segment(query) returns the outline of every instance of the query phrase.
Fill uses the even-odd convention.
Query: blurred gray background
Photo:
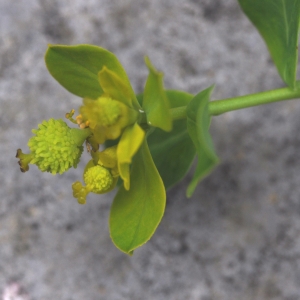
[[[34,165],[27,174],[20,173],[15,154],[17,148],[28,150],[26,145],[33,129],[44,119],[63,118],[65,113],[80,105],[81,99],[68,93],[47,73],[43,58],[48,44],[95,44],[111,50],[117,55],[127,71],[136,92],[141,92],[147,75],[143,60],[144,55],[149,55],[154,65],[165,73],[165,86],[195,93],[215,83],[214,100],[276,88],[284,86],[259,35],[243,14],[235,0],[190,0],[186,1],[164,0],[0,0],[0,184],[1,188],[0,213],[0,297],[5,300],[9,293],[19,294],[19,300],[94,300],[187,299],[196,300],[267,299],[300,300],[300,103],[295,100],[229,113],[213,118],[211,131],[216,148],[222,162],[215,172],[202,182],[191,199],[186,199],[185,192],[191,174],[168,193],[166,213],[157,231],[150,242],[135,252],[132,258],[116,250],[110,240],[107,222],[113,194],[101,196],[90,195],[86,206],[80,206],[72,196],[71,183],[80,178],[87,156],[83,159],[78,168],[60,176],[39,172]]]

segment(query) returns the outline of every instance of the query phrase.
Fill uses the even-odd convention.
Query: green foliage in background
[[[244,12],[258,30],[265,41],[279,73],[285,83],[293,89],[295,86],[297,65],[298,59],[298,43],[299,29],[300,7],[300,0],[238,0]]]

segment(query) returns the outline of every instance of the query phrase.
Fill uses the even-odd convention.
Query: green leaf
[[[196,150],[187,130],[186,120],[177,120],[173,122],[173,129],[170,133],[157,128],[148,138],[149,148],[156,166],[163,180],[166,189],[168,189],[181,180],[187,173],[194,159]],[[179,91],[169,90],[165,91],[170,103],[172,109],[173,108],[187,105],[193,97],[193,95]]]
[[[134,250],[148,241],[155,231],[163,216],[165,207],[166,197],[164,185],[154,164],[145,139],[143,144],[135,156],[133,162],[131,173],[131,186],[129,191],[126,191],[123,186],[119,190],[112,204],[109,223],[110,227],[110,234],[113,241],[117,248],[128,254],[132,254]]]
[[[46,53],[45,58],[46,65],[51,75],[64,87],[73,94],[83,98],[85,97],[95,99],[102,95],[103,91],[98,80],[98,74],[105,65],[110,70],[116,73],[126,84],[132,90],[128,77],[125,71],[116,56],[107,50],[96,46],[86,45],[67,46],[61,45],[50,45]]]
[[[146,112],[147,118],[149,125],[160,128],[166,131],[171,131],[172,127],[172,118],[169,110],[170,106],[163,86],[163,73],[157,71],[153,66],[150,61],[148,57],[145,57],[145,63],[149,69],[149,73],[145,87],[144,91],[143,108]]]
[[[191,138],[196,148],[198,159],[198,163],[193,177],[191,182],[188,187],[187,192],[187,196],[191,197],[198,183],[206,176],[215,168],[219,161],[218,157],[215,152],[209,130],[211,116],[209,115],[208,108],[209,99],[214,86],[211,86],[196,95],[187,106],[187,128]]]
[[[126,190],[130,190],[130,166],[133,157],[136,153],[141,145],[144,139],[145,133],[141,127],[136,123],[132,125],[127,127],[124,131],[118,144],[117,150],[118,166],[119,171],[120,175],[124,182],[124,186]]]
[[[296,74],[298,58],[298,39],[299,31],[300,9],[300,0],[238,0],[244,12],[256,27],[264,39],[281,77],[291,89],[295,87]]]

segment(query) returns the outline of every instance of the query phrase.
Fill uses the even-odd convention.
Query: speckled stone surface
[[[72,197],[71,184],[80,177],[88,156],[84,158],[77,169],[60,176],[41,173],[33,166],[27,174],[20,173],[14,151],[19,147],[26,151],[26,145],[32,129],[43,119],[62,118],[67,111],[80,105],[81,99],[70,94],[57,84],[46,71],[43,58],[48,43],[71,44],[89,43],[99,45],[116,53],[127,71],[136,91],[141,93],[147,74],[143,61],[143,55],[149,55],[154,65],[165,73],[165,87],[196,93],[215,82],[214,100],[276,88],[283,86],[264,44],[257,32],[243,14],[235,0],[205,0],[199,1],[151,0],[61,0],[0,0],[0,183],[1,189],[0,212],[0,294],[13,282],[24,288],[24,299],[39,300],[98,300],[144,299],[163,300],[205,300],[259,299],[300,300],[300,118],[300,103],[295,100],[229,113],[213,118],[211,131],[216,148],[222,162],[215,172],[201,183],[191,199],[186,199],[185,192],[191,174],[168,193],[166,213],[157,231],[149,243],[136,251],[133,258],[120,253],[110,241],[107,225],[109,210],[113,195],[89,196],[88,204],[80,207]]]

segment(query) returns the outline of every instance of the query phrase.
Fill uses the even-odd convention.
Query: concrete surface
[[[300,104],[297,100],[234,112],[213,118],[212,135],[222,163],[216,171],[199,185],[193,198],[188,200],[183,196],[191,175],[168,193],[168,202],[165,217],[151,241],[130,257],[118,251],[110,241],[107,224],[112,195],[90,197],[87,205],[80,207],[72,197],[71,184],[81,176],[84,160],[77,169],[60,176],[41,173],[33,166],[27,174],[20,173],[15,156],[15,149],[25,149],[32,130],[42,119],[62,118],[67,111],[80,105],[81,100],[67,92],[52,79],[45,68],[43,57],[48,43],[72,44],[87,43],[99,45],[116,53],[127,71],[136,91],[141,92],[148,72],[143,63],[143,55],[149,55],[154,65],[165,72],[165,87],[180,89],[195,93],[214,83],[216,87],[213,98],[218,99],[276,88],[283,86],[262,40],[254,28],[242,13],[235,0],[205,0],[199,1],[151,0],[0,0],[0,183],[1,189],[0,212],[0,291],[3,300],[13,293],[12,300],[62,300],[181,299],[202,300],[262,299],[295,300],[300,299],[300,134]]]

